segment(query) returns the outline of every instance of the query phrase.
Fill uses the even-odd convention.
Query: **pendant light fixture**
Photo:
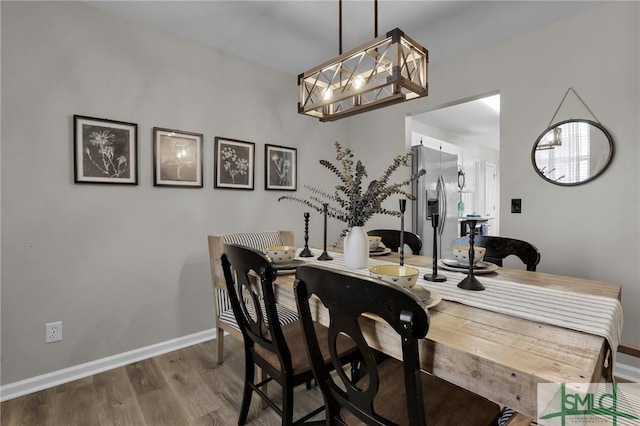
[[[428,96],[428,51],[397,28],[379,37],[377,29],[377,0],[374,0],[374,40],[342,54],[342,0],[339,0],[339,56],[298,76],[299,99],[297,112],[319,118],[321,122],[331,121],[416,98]]]

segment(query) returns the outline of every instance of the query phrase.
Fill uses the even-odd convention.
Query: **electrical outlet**
[[[62,341],[62,321],[47,323],[45,325],[45,343],[50,343],[58,341]]]

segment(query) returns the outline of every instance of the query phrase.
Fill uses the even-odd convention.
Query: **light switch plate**
[[[519,214],[522,213],[522,208],[521,199],[517,198],[518,199],[511,199],[511,213],[515,213]]]

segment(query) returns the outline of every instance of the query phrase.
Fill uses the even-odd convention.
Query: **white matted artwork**
[[[199,188],[203,188],[203,181],[202,134],[154,127],[153,132],[154,176],[154,186],[165,186]]]
[[[274,190],[297,191],[297,149],[288,147],[267,144],[265,147],[265,190]]]
[[[214,182],[215,188],[235,189],[254,190],[255,148],[255,143],[220,137],[215,137]]]

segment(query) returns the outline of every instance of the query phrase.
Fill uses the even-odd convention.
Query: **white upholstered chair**
[[[222,268],[221,259],[224,243],[243,245],[266,253],[266,247],[286,245],[295,246],[295,234],[291,231],[267,231],[260,232],[212,235],[208,236],[208,240],[212,281],[215,302],[216,338],[216,362],[220,365],[223,361],[224,331],[241,340],[242,336],[233,313],[226,286]],[[285,325],[298,319],[298,313],[278,305],[278,313],[281,325]]]

